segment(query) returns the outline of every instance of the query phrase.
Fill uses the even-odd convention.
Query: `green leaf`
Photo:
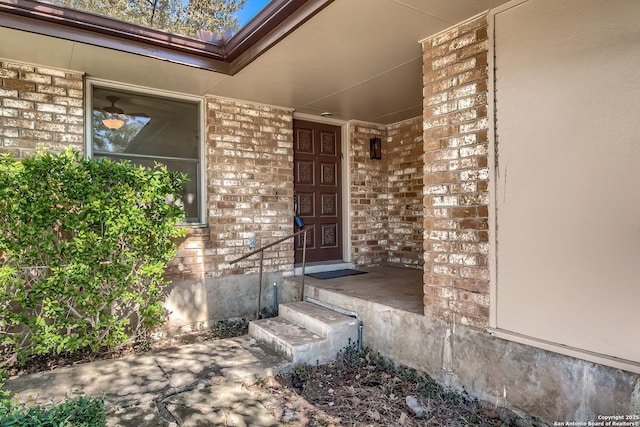
[[[178,198],[184,177],[169,172],[163,167],[148,168],[133,166],[130,162],[94,161],[82,159],[78,153],[69,150],[59,155],[43,153],[19,161],[0,155],[0,220],[4,226],[0,237],[0,253],[3,261],[0,270],[0,344],[9,351],[1,353],[6,361],[15,356],[23,362],[33,355],[71,351],[86,347],[96,349],[107,346],[116,346],[136,339],[135,333],[146,334],[149,327],[159,326],[166,317],[162,304],[166,296],[166,285],[163,276],[167,261],[175,254],[175,238],[184,235],[184,229],[174,227],[185,215],[178,206],[167,204],[168,195]],[[141,325],[130,324],[135,318]],[[30,332],[25,338],[22,332],[26,330]]]

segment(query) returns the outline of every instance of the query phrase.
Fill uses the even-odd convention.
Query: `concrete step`
[[[306,302],[296,302],[286,304],[281,304],[279,308],[280,316],[251,322],[249,326],[249,335],[258,342],[265,344],[288,359],[294,364],[325,364],[335,359],[339,351],[351,343],[356,344],[358,333],[358,320]]]
[[[279,305],[279,316],[303,327],[315,333],[324,337],[328,337],[333,334],[339,334],[351,328],[356,325],[356,339],[357,337],[357,319],[344,315],[312,303],[301,301]]]
[[[249,329],[249,335],[259,343],[266,345],[295,364],[306,363],[313,363],[318,348],[322,346],[326,339],[300,326],[279,317],[263,319],[250,322]]]

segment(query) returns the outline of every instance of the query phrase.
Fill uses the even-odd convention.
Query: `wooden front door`
[[[304,227],[315,225],[313,232],[307,233],[306,254],[306,262],[343,260],[342,237],[341,162],[341,130],[339,126],[294,120],[294,202],[297,216],[304,222]],[[303,237],[299,234],[295,246],[295,263],[302,263],[302,253]]]

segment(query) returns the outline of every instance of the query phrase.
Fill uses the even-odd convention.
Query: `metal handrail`
[[[260,247],[240,257],[229,262],[230,265],[234,264],[260,252],[259,278],[256,315],[256,320],[259,319],[261,300],[264,251],[265,250],[289,239],[304,233],[303,240],[302,279],[302,296],[304,296],[304,278],[306,258],[306,252],[307,232],[311,230],[315,227],[315,224],[311,224],[306,228],[275,241]]]

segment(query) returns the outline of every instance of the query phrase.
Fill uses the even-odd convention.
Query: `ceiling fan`
[[[119,129],[132,117],[141,117],[150,118],[150,116],[145,113],[125,113],[123,109],[115,106],[115,103],[121,99],[116,96],[110,95],[105,97],[112,104],[101,109],[105,116],[102,122],[108,129]]]

